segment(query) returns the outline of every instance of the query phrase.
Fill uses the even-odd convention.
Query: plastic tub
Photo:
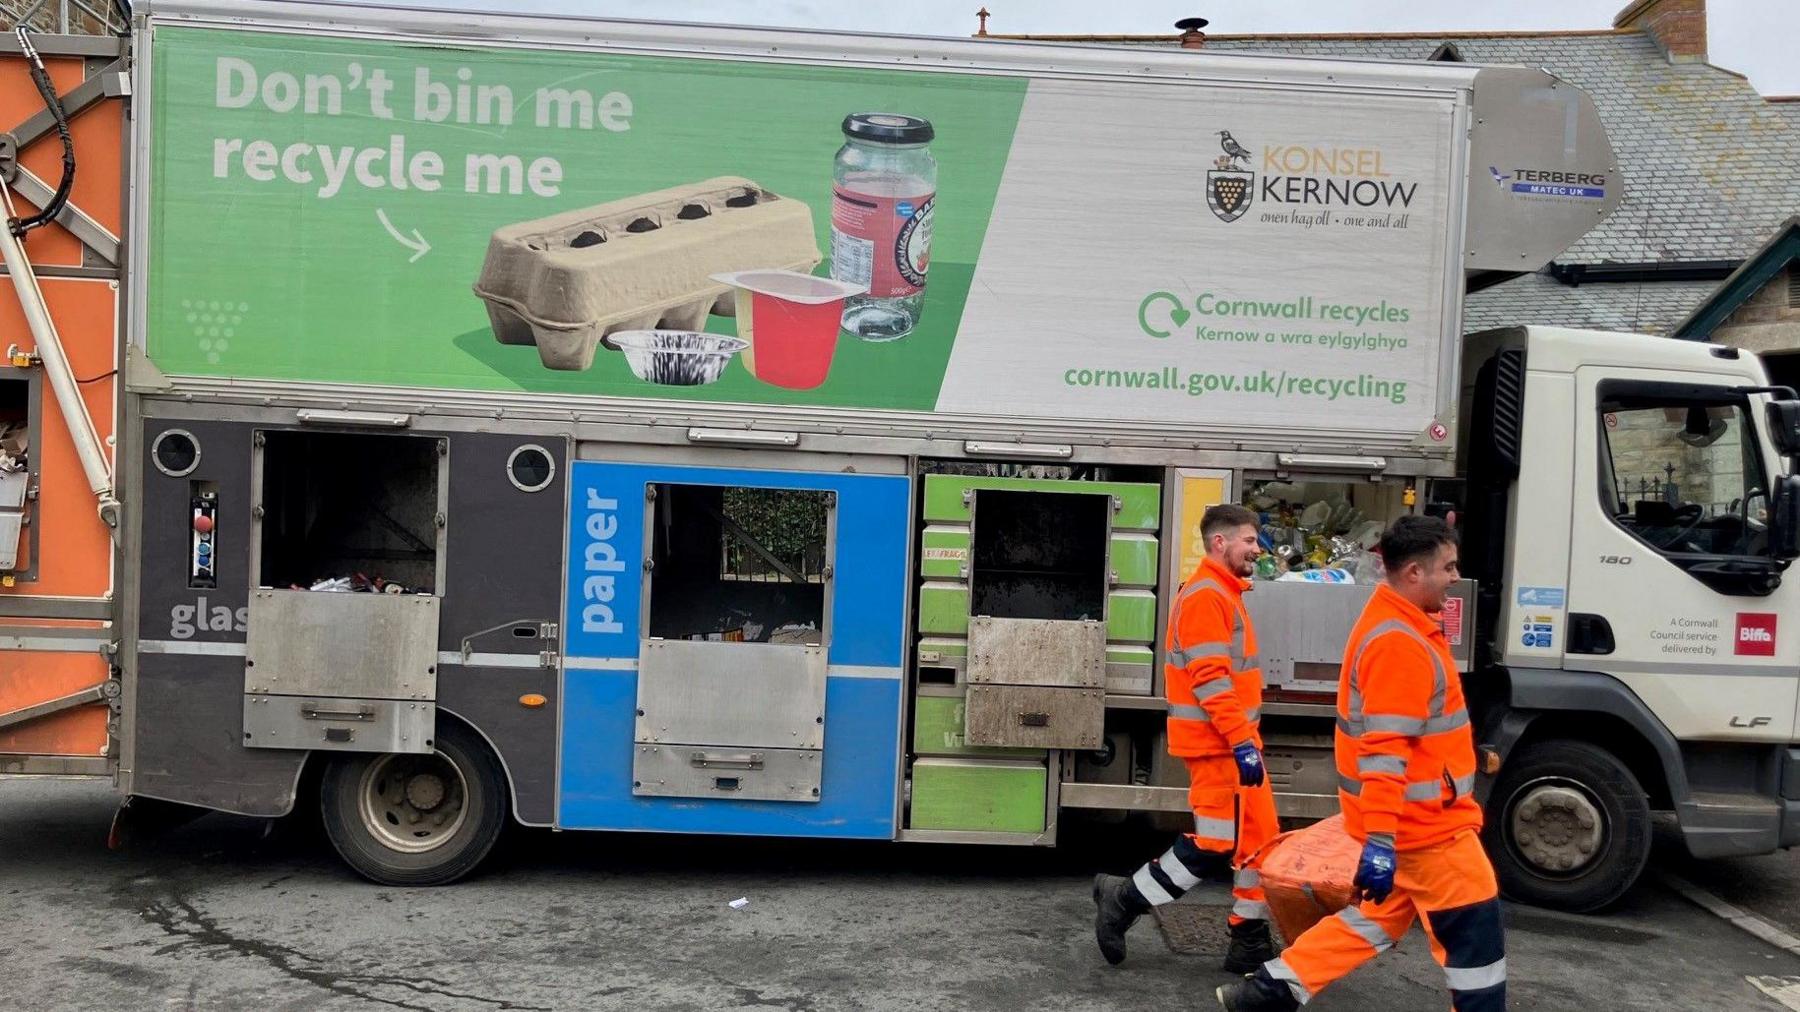
[[[865,285],[812,276],[795,271],[770,269],[714,274],[711,279],[734,287],[738,335],[750,344],[744,352],[745,367],[759,380],[778,387],[801,390],[816,388],[826,380],[835,354],[844,302],[851,296],[867,291]]]

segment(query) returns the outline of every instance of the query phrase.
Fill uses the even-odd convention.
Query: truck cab
[[[1489,847],[1506,890],[1519,899],[1584,910],[1616,899],[1640,873],[1650,855],[1652,810],[1673,812],[1686,846],[1697,857],[1761,853],[1800,842],[1800,750],[1794,749],[1799,682],[1792,639],[1800,586],[1783,574],[1793,556],[1792,391],[1770,388],[1756,358],[1706,343],[1534,326],[1476,334],[1465,345],[1465,442],[1460,455],[1464,574],[1478,584],[1478,664],[1464,679],[1477,708],[1478,742],[1498,763],[1487,789]]]

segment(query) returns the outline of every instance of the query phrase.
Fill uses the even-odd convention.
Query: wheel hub
[[[407,802],[415,808],[425,812],[435,811],[445,800],[446,786],[440,777],[432,773],[424,773],[410,777],[406,783],[405,795]]]
[[[386,847],[399,852],[417,854],[434,850],[449,841],[466,822],[467,783],[461,770],[440,752],[428,755],[386,755],[374,760],[364,772],[359,793],[359,813],[366,830]]]
[[[1585,793],[1570,786],[1547,784],[1526,789],[1511,814],[1511,830],[1519,851],[1530,863],[1545,871],[1567,873],[1585,867],[1600,854],[1605,835],[1604,813]]]

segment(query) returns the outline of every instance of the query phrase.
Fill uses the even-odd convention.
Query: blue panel
[[[824,761],[819,803],[635,797],[631,794],[636,672],[569,671],[565,675],[560,804],[557,823],[562,828],[881,839],[895,836],[894,811],[898,769],[898,723],[902,679],[830,677],[827,684]]]
[[[558,825],[577,828],[887,839],[894,835],[903,685],[900,669],[903,655],[911,483],[904,477],[811,472],[784,472],[576,461],[570,473],[571,510]],[[662,483],[834,491],[837,498],[830,666],[892,669],[892,678],[830,677],[827,684],[821,800],[814,803],[638,798],[630,794],[637,683],[635,671],[583,669],[583,661],[628,665],[638,657],[643,605],[641,589],[647,486]]]
[[[834,491],[838,496],[834,600],[829,662],[838,665],[897,667],[902,663],[910,482],[904,477],[576,462],[572,468],[568,605],[565,652],[570,657],[633,658],[638,655],[646,486],[667,483]]]

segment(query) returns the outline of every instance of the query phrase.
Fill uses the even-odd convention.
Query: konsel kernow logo
[[[1217,217],[1226,222],[1235,221],[1248,210],[1253,198],[1254,174],[1246,167],[1252,153],[1245,148],[1225,129],[1218,132],[1223,153],[1215,161],[1215,168],[1207,173],[1206,193],[1208,206]]]

